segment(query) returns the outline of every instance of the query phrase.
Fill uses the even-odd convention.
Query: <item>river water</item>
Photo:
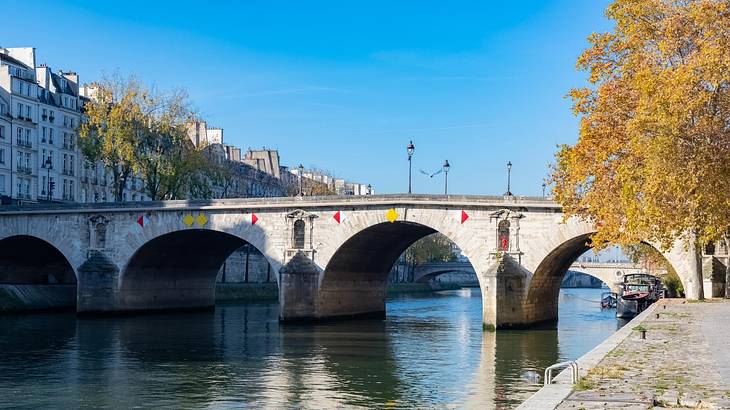
[[[86,319],[78,319],[72,314],[0,316],[0,406],[16,408],[133,408],[344,408],[513,408],[541,387],[543,368],[558,361],[576,359],[621,327],[612,311],[601,311],[597,302],[601,289],[565,289],[561,291],[559,324],[556,329],[483,332],[481,325],[481,299],[479,289],[464,289],[424,295],[404,295],[388,299],[386,320],[360,320],[312,325],[279,325],[277,303],[235,304],[218,306],[214,312]]]

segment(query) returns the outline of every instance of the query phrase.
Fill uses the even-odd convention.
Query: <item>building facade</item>
[[[90,164],[83,158],[78,143],[78,130],[83,118],[83,103],[88,100],[82,93],[78,74],[74,72],[54,71],[46,64],[36,65],[36,49],[31,47],[18,48],[0,48],[0,195],[7,201],[27,202],[48,201],[73,202],[87,202],[114,201],[110,183],[102,164]],[[136,179],[130,182],[125,196],[129,200],[145,200]],[[96,188],[89,187],[90,181],[96,181]],[[94,169],[96,177],[91,177],[89,169]]]

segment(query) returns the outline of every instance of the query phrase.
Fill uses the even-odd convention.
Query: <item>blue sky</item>
[[[55,69],[78,71],[83,82],[96,80],[104,73],[134,74],[159,88],[187,88],[195,107],[210,123],[224,128],[225,142],[242,147],[278,147],[283,164],[323,168],[347,179],[370,184],[380,193],[404,192],[407,188],[406,144],[412,139],[415,145],[413,191],[421,193],[441,193],[444,178],[422,176],[417,170],[436,171],[446,158],[450,161],[449,193],[500,194],[505,191],[505,163],[513,162],[512,192],[518,195],[538,195],[557,143],[575,143],[578,125],[564,96],[571,87],[583,85],[585,75],[574,70],[575,63],[590,33],[611,28],[603,13],[608,0],[538,1],[328,1],[164,2],[131,0],[122,2],[60,1],[8,2],[3,5],[4,19],[0,47],[36,46],[38,61]]]

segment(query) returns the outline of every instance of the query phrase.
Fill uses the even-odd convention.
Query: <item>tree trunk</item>
[[[704,293],[704,282],[702,260],[702,249],[695,240],[694,248],[695,262],[694,260],[695,268],[693,281],[697,289],[690,294],[689,295],[686,289],[685,293],[685,297],[689,299],[701,300],[705,300]]]
[[[726,262],[725,289],[725,298],[730,300],[730,237],[724,238],[725,245],[725,249],[727,253]]]

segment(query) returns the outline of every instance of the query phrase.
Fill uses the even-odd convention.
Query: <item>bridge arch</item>
[[[384,315],[387,283],[388,276],[395,262],[406,249],[421,239],[438,231],[459,247],[461,238],[442,226],[421,220],[400,220],[392,222],[377,221],[352,233],[346,240],[342,241],[328,260],[321,277],[317,310],[320,316],[350,315],[368,314],[373,315]],[[462,247],[462,252],[469,257]]]
[[[5,284],[76,284],[76,272],[66,256],[55,246],[46,240],[30,235],[15,235],[0,239],[0,283]]]
[[[77,279],[76,272],[69,260],[58,248],[46,240],[30,235],[15,235],[0,239],[0,287],[3,291],[0,300],[0,311],[52,310],[73,308],[76,304]]]
[[[530,269],[533,273],[527,291],[524,304],[525,320],[530,323],[548,320],[556,320],[558,313],[558,302],[560,286],[563,279],[570,267],[580,255],[591,249],[590,239],[596,230],[584,223],[569,220],[558,229],[542,246],[548,251],[543,253],[536,265]],[[683,249],[681,245],[677,245],[670,251],[664,252],[651,243],[645,242],[659,251],[666,260],[676,271],[685,288],[690,292],[694,285],[687,265],[692,256],[690,251]],[[597,278],[605,282],[601,277]]]
[[[192,308],[211,307],[215,305],[216,277],[225,260],[236,250],[247,244],[261,251],[253,238],[235,230],[189,229],[175,230],[155,236],[138,246],[120,273],[119,282],[119,305],[121,310],[185,309]],[[276,261],[264,253],[269,263],[275,266]]]

